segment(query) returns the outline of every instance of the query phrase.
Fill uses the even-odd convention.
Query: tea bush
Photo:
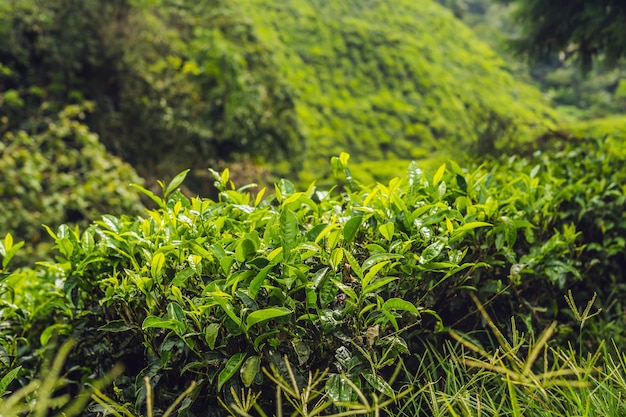
[[[67,106],[57,117],[41,118],[34,116],[30,121],[31,125],[28,130],[10,130],[3,132],[0,144],[0,206],[0,232],[11,232],[16,239],[27,241],[32,248],[46,242],[47,235],[41,227],[42,223],[54,228],[63,223],[86,225],[103,213],[126,214],[138,213],[142,207],[138,195],[129,189],[129,184],[142,181],[132,168],[119,159],[108,154],[97,138],[81,120],[86,116],[87,109],[81,106]],[[25,257],[34,255],[32,251],[23,251],[15,262],[25,264]],[[36,252],[38,257],[44,256],[45,245]]]
[[[593,291],[604,294],[620,288],[624,261],[623,166],[624,154],[617,140],[570,140],[563,142],[553,141],[527,158],[517,157],[467,170],[451,162],[429,175],[412,162],[406,176],[368,188],[353,179],[346,153],[332,160],[333,169],[344,178],[328,192],[313,185],[300,192],[287,180],[280,181],[270,197],[263,190],[254,197],[231,183],[228,170],[213,173],[220,193],[216,200],[184,197],[178,190],[186,171],[163,187],[162,198],[137,185],[158,207],[139,216],[104,216],[84,230],[66,226],[51,232],[59,254],[58,262],[42,264],[61,279],[69,310],[67,331],[78,340],[74,362],[101,374],[119,360],[127,365],[126,377],[117,381],[116,395],[123,402],[143,402],[141,376],[149,376],[155,385],[156,404],[168,404],[194,380],[198,386],[182,408],[193,413],[215,403],[218,394],[228,398],[231,388],[267,389],[261,369],[270,365],[285,373],[284,356],[291,362],[296,380],[303,383],[308,371],[330,367],[326,388],[332,399],[348,399],[355,394],[344,378],[349,378],[358,388],[390,397],[401,381],[390,377],[398,360],[420,350],[428,336],[450,327],[466,333],[484,326],[467,294],[474,291],[498,320],[516,317],[530,327],[558,317],[562,334],[571,326],[563,295],[571,288],[586,302]],[[606,315],[620,310],[606,304]]]

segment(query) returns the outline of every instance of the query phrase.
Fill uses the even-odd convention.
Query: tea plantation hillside
[[[288,0],[277,3],[266,0],[239,0],[242,7],[255,22],[258,35],[273,52],[278,67],[297,91],[296,112],[309,143],[309,159],[303,172],[308,173],[331,155],[348,150],[357,162],[391,159],[410,159],[432,157],[433,151],[465,150],[480,147],[489,151],[498,143],[524,138],[534,131],[541,131],[556,117],[536,89],[515,80],[507,70],[505,63],[475,34],[443,7],[431,1],[389,0],[360,1]],[[382,164],[369,164],[380,176]],[[398,169],[405,169],[407,164],[397,164]]]
[[[503,60],[445,8],[431,1],[392,1],[248,0],[198,2],[161,0],[101,3],[96,1],[67,3],[58,0],[33,4],[24,0],[0,6],[0,111],[5,117],[1,130],[28,130],[31,115],[54,115],[70,104],[80,104],[86,100],[95,102],[95,110],[84,120],[109,151],[127,161],[146,179],[171,177],[187,167],[206,173],[206,168],[227,160],[235,175],[234,160],[243,161],[241,171],[250,171],[250,164],[270,166],[272,173],[292,178],[300,170],[302,183],[328,176],[318,168],[327,166],[328,158],[345,150],[353,156],[355,174],[375,173],[380,181],[402,173],[411,159],[435,159],[451,150],[492,150],[494,142],[505,143],[526,137],[533,131],[541,132],[557,118],[536,89],[514,80]],[[206,194],[205,183],[212,183],[204,176],[186,184],[197,193]],[[402,158],[406,163],[378,163]]]

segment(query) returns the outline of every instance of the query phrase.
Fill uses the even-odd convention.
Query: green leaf
[[[228,276],[231,272],[231,268],[235,260],[232,256],[223,256],[219,261],[221,267],[224,274]]]
[[[353,391],[351,387],[346,381],[344,375],[338,374],[330,374],[328,378],[325,386],[326,390],[330,399],[335,402],[341,402],[346,403],[351,401],[352,397]]]
[[[358,302],[359,297],[357,295],[353,288],[347,285],[337,281],[335,281],[335,284],[339,290],[343,292],[349,299],[353,300],[354,303]]]
[[[280,218],[280,235],[283,247],[284,257],[286,261],[289,257],[288,255],[291,249],[295,247],[297,243],[296,239],[298,234],[298,222],[296,214],[292,210],[288,209],[284,209],[281,213]]]
[[[430,262],[434,259],[441,254],[447,243],[447,239],[442,239],[440,238],[426,248],[424,250],[421,255],[419,260],[420,264],[425,264]]]
[[[221,327],[219,323],[211,323],[206,327],[205,332],[205,340],[211,350],[215,350],[215,345],[218,335],[220,327]]]
[[[235,353],[226,363],[223,370],[219,373],[218,378],[218,391],[220,391],[223,385],[229,380],[233,377],[240,368],[244,361],[246,357],[246,353]]]
[[[329,276],[325,276],[321,281],[319,287],[318,286],[320,306],[323,308],[328,306],[335,298],[337,294],[337,287],[333,281]]]
[[[346,258],[350,266],[352,271],[358,276],[358,278],[362,280],[364,275],[363,276],[363,271],[355,258],[350,252],[349,250],[344,248],[344,255]]]
[[[374,388],[381,393],[386,395],[391,398],[395,398],[395,393],[391,387],[381,376],[377,375],[367,372],[363,372],[362,374],[366,381]]]
[[[287,315],[292,313],[292,311],[284,307],[272,307],[264,309],[253,312],[249,314],[246,320],[246,328],[249,330],[253,326],[259,323],[275,318]]]
[[[387,310],[401,310],[410,312],[419,316],[419,312],[415,305],[408,301],[398,298],[391,298],[383,303],[382,309]]]
[[[178,323],[174,320],[170,319],[164,319],[157,317],[153,316],[149,316],[144,319],[142,325],[142,329],[155,328],[167,329],[171,330],[178,331],[183,323],[179,322]]]
[[[61,238],[57,243],[57,244],[59,250],[66,258],[70,258],[73,253],[74,249],[74,246],[72,242],[67,238]]]
[[[171,194],[185,179],[190,170],[186,169],[175,176],[164,191],[164,198],[167,198],[169,194]]]
[[[445,181],[441,181],[439,184],[438,189],[438,198],[442,200],[445,195],[447,190],[447,186]]]
[[[83,251],[89,253],[94,251],[95,246],[95,242],[93,237],[93,233],[89,230],[86,230],[82,235],[81,241],[82,245]]]
[[[344,226],[343,233],[345,241],[349,243],[353,241],[356,236],[361,225],[363,220],[363,216],[355,216],[348,220]]]
[[[152,259],[151,266],[151,275],[154,280],[157,281],[160,275],[160,274],[165,262],[165,257],[163,253],[159,252],[154,255]]]
[[[395,225],[393,222],[389,222],[379,226],[379,230],[382,235],[389,241],[391,241],[392,240],[395,229]]]
[[[241,319],[237,315],[233,306],[229,301],[224,298],[219,296],[215,296],[215,301],[221,306],[223,310],[233,321],[239,327],[241,327],[242,323]]]
[[[366,260],[365,260],[361,266],[362,270],[365,271],[374,265],[380,263],[381,261],[402,258],[402,255],[387,253],[378,253],[371,256]]]
[[[44,329],[40,336],[40,342],[42,346],[46,345],[52,336],[52,335],[56,333],[61,334],[68,334],[71,330],[71,326],[67,324],[58,323],[49,326]]]
[[[161,208],[165,208],[166,206],[164,200],[157,196],[151,191],[138,184],[131,184],[130,186],[138,190],[142,193],[144,194],[157,204],[157,206]]]
[[[397,277],[384,277],[386,278],[376,280],[376,281],[363,288],[363,293],[371,293],[380,288],[398,279]]]
[[[24,242],[23,241],[16,244],[12,244],[12,246],[1,255],[4,256],[2,260],[2,268],[5,269],[7,268],[8,264],[17,252],[24,244]],[[2,246],[1,242],[0,241],[0,246]]]
[[[104,325],[99,327],[97,331],[111,332],[115,333],[120,332],[124,332],[129,330],[132,328],[123,320],[111,320],[113,321],[109,321]]]
[[[251,282],[248,288],[248,296],[254,300],[256,297],[260,289],[268,274],[273,268],[275,265],[274,263],[270,263],[259,271],[259,272],[256,276]]]
[[[185,320],[185,314],[182,308],[178,303],[173,302],[168,304],[167,309],[168,317],[173,320],[179,321],[180,322],[184,322]]]
[[[391,262],[389,260],[385,260],[383,261],[378,263],[372,266],[370,270],[365,276],[362,281],[362,284],[363,288],[367,287],[369,283],[373,280],[380,270],[388,264]]]
[[[282,179],[278,182],[277,186],[281,196],[283,200],[288,198],[290,196],[296,192],[296,189],[293,183],[288,180],[284,179]]]
[[[174,278],[171,283],[174,286],[185,287],[188,279],[193,275],[194,275],[195,271],[192,267],[187,267],[178,272]]]
[[[408,173],[409,185],[413,186],[419,183],[422,179],[423,173],[415,161],[412,161],[409,165],[408,169]]]
[[[250,239],[246,238],[241,240],[237,246],[235,252],[236,259],[240,264],[247,260],[253,255],[255,254],[257,249],[254,242]]]
[[[13,369],[6,374],[5,375],[1,380],[0,378],[0,398],[5,393],[7,388],[9,385],[15,378],[22,368],[22,366],[18,366],[17,368]]]
[[[446,165],[445,163],[441,165],[435,174],[433,178],[433,185],[437,185],[442,179],[444,175],[446,169]]]
[[[3,246],[1,251],[0,254],[4,256],[6,253],[6,251],[9,251],[13,245],[13,238],[11,234],[12,233],[7,233],[5,237]]]
[[[459,234],[466,231],[481,227],[492,227],[493,225],[489,223],[485,222],[476,221],[474,222],[470,222],[463,225],[455,229],[453,235]]]
[[[344,252],[342,248],[336,248],[331,252],[330,263],[331,263],[331,267],[335,270],[340,267],[341,263],[343,259],[343,254]]]
[[[243,383],[246,387],[250,387],[256,376],[259,373],[261,360],[260,356],[254,355],[246,359],[241,368],[240,373],[241,379]]]

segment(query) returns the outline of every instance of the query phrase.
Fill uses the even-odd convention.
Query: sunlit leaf
[[[433,185],[437,185],[442,179],[444,175],[446,168],[446,164],[442,164],[438,169],[435,174],[433,178]]]
[[[246,328],[249,329],[253,326],[259,323],[275,318],[284,316],[292,313],[292,311],[287,308],[283,307],[272,307],[264,309],[255,311],[249,314],[246,320]]]
[[[185,179],[190,170],[186,169],[175,176],[164,191],[164,198],[167,198]]]

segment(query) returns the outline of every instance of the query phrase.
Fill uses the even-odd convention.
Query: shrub
[[[449,326],[463,333],[483,327],[467,294],[474,291],[496,318],[517,317],[529,326],[559,317],[567,327],[569,316],[560,313],[566,289],[578,286],[582,298],[592,291],[604,291],[592,277],[603,272],[611,283],[619,278],[621,218],[622,191],[602,178],[613,174],[615,185],[623,173],[622,152],[609,140],[566,143],[559,152],[538,152],[530,159],[515,157],[468,171],[453,163],[441,166],[433,175],[422,172],[414,162],[404,177],[371,187],[360,186],[351,176],[347,153],[333,159],[333,169],[344,177],[341,187],[324,192],[313,185],[301,193],[286,179],[276,184],[274,195],[264,198],[264,190],[254,197],[231,183],[228,170],[215,174],[218,199],[187,198],[177,191],[187,172],[180,173],[169,185],[162,184],[163,198],[137,186],[159,206],[140,216],[105,216],[82,231],[62,225],[53,235],[60,255],[59,263],[46,265],[62,274],[66,296],[70,307],[79,363],[101,372],[118,360],[127,364],[128,379],[119,383],[121,399],[135,398],[133,381],[148,375],[160,389],[157,404],[169,403],[192,379],[198,383],[189,411],[214,404],[217,393],[228,396],[231,388],[264,389],[261,368],[273,365],[280,370],[284,354],[293,366],[296,379],[303,382],[308,371],[330,367],[326,390],[343,400],[354,394],[343,381],[343,374],[360,388],[392,397],[394,387],[386,383],[398,359],[421,348],[424,338]],[[606,239],[596,242],[593,231],[602,219]],[[597,157],[604,161],[595,171],[584,163],[593,164]],[[606,257],[600,262],[595,261],[600,249]]]
[[[129,184],[142,182],[134,170],[118,158],[110,156],[98,141],[98,137],[79,121],[85,117],[86,109],[80,106],[68,106],[55,118],[32,119],[31,133],[24,130],[4,132],[0,145],[0,170],[3,174],[0,180],[0,230],[11,232],[16,239],[25,240],[33,248],[45,242],[45,233],[41,227],[42,223],[54,228],[63,223],[85,225],[99,217],[101,213],[138,213],[142,206],[136,193],[130,191]],[[26,256],[33,256],[33,251],[23,251],[16,261],[24,264]],[[38,250],[37,256],[43,256],[45,245]]]

